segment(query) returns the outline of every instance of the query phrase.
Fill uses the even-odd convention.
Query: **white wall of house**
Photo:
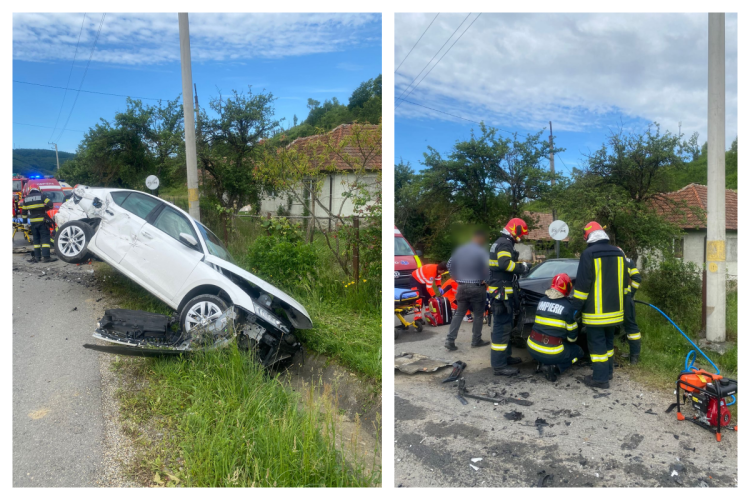
[[[327,175],[318,194],[318,198],[323,205],[331,210],[336,215],[343,201],[344,204],[340,215],[345,216],[353,215],[353,202],[343,195],[350,189],[349,184],[354,181],[353,174],[337,173]],[[261,215],[275,215],[281,206],[286,211],[289,202],[287,194],[282,196],[264,198],[261,203]],[[371,191],[375,191],[379,176],[377,172],[373,172],[362,177],[361,181],[371,187]],[[303,205],[292,198],[292,203],[289,209],[290,215],[295,216],[303,215],[304,211]],[[319,217],[327,217],[326,211],[315,204],[315,215]]]
[[[687,262],[691,262],[703,270],[704,262],[704,249],[706,234],[706,230],[687,231],[683,236],[683,259]],[[737,232],[726,231],[726,264],[727,274],[730,279],[737,280]],[[644,266],[644,257],[657,260],[660,258],[657,252],[649,256],[640,255],[638,261],[638,267]]]

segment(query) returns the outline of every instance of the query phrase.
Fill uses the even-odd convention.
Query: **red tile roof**
[[[536,227],[533,229],[529,229],[529,234],[526,239],[535,241],[540,240],[553,240],[549,235],[549,227],[553,220],[551,213],[535,212],[530,212],[526,211],[524,214],[524,218],[532,222]],[[568,241],[570,238],[566,238],[561,241]]]
[[[691,184],[677,191],[656,196],[652,200],[652,206],[668,220],[683,229],[706,229],[707,191],[707,187],[699,184]],[[728,188],[725,192],[726,228],[728,230],[737,230],[738,217],[737,212],[737,192]]]
[[[355,124],[343,124],[326,133],[299,138],[294,141],[287,147],[291,148],[296,147],[301,149],[314,147],[318,153],[322,150],[322,146],[316,143],[320,141],[334,146],[340,144],[345,138],[351,138],[348,143],[342,150],[341,155],[332,155],[327,159],[333,163],[338,170],[352,170],[351,161],[364,162],[365,167],[369,170],[382,170],[382,145],[380,141],[375,145],[368,144],[364,142],[361,146],[357,144],[357,139],[355,135]],[[377,125],[364,124],[356,126],[360,131],[372,131],[378,129]]]

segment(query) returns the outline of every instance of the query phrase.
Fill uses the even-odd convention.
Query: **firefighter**
[[[584,227],[584,237],[588,246],[581,255],[576,277],[576,282],[572,301],[574,309],[582,311],[582,322],[587,328],[588,345],[594,374],[584,377],[584,383],[591,387],[607,389],[613,376],[614,366],[614,337],[616,328],[624,322],[624,295],[626,279],[625,257],[621,250],[609,243],[609,237],[600,225],[592,221]]]
[[[573,288],[570,277],[564,272],[553,277],[550,288],[545,291],[545,297],[541,298],[537,306],[534,325],[526,343],[532,357],[541,364],[542,371],[548,380],[554,382],[560,374],[569,368],[582,357],[584,353],[582,348],[575,344],[578,334],[578,329],[575,317],[576,311],[568,297]]]
[[[628,285],[625,289],[625,298],[624,302],[625,312],[625,318],[623,326],[626,334],[629,346],[629,355],[624,356],[629,358],[631,366],[638,363],[641,350],[641,333],[636,322],[634,298],[642,280],[640,273],[636,266],[635,262],[625,256],[625,268],[630,278],[626,277],[626,281]]]
[[[441,262],[438,264],[426,264],[412,272],[409,287],[413,289],[416,288],[420,296],[425,300],[429,299],[431,295],[428,290],[428,285],[430,288],[434,284],[440,286],[442,275],[447,272],[447,262]]]
[[[513,291],[513,276],[527,273],[529,265],[518,261],[519,254],[515,249],[515,243],[520,242],[523,236],[528,235],[528,226],[521,218],[513,218],[507,223],[500,236],[491,247],[489,258],[490,280],[488,284],[488,292],[491,299],[492,320],[491,347],[491,365],[496,376],[513,376],[518,374],[519,370],[510,366],[521,363],[521,359],[511,357],[510,335],[513,325],[513,318],[516,307]]]
[[[57,259],[50,258],[50,232],[47,223],[46,211],[53,208],[53,204],[51,200],[44,195],[36,186],[31,185],[21,207],[22,214],[27,216],[31,228],[34,250],[32,258],[27,261],[30,263],[36,263],[40,261],[46,263],[56,261]]]

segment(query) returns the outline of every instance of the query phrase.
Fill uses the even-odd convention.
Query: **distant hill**
[[[56,170],[56,159],[54,150],[40,149],[13,149],[13,173],[25,175],[33,174],[54,175]],[[59,158],[61,167],[67,161],[75,157],[74,153],[59,151]]]

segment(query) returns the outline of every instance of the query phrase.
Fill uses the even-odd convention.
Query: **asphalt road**
[[[591,372],[590,368],[578,367],[564,373],[555,384],[534,373],[536,365],[524,348],[514,348],[513,355],[523,358],[520,376],[512,378],[494,376],[489,362],[490,348],[469,348],[471,324],[463,322],[457,341],[458,351],[450,352],[442,347],[449,326],[426,327],[422,333],[405,332],[396,340],[395,353],[417,353],[452,362],[459,360],[468,363],[464,375],[470,393],[495,397],[495,393],[534,402],[532,406],[502,405],[470,399],[465,407],[457,398],[457,385],[440,383],[451,372],[449,367],[436,372],[408,375],[395,371],[395,484],[401,487],[534,487],[542,485],[549,487],[660,487],[701,486],[718,487],[737,486],[737,433],[726,431],[718,444],[713,434],[688,422],[677,422],[674,411],[668,414],[664,411],[673,400],[673,386],[657,390],[649,389],[631,379],[624,369],[617,369],[609,390],[594,390],[583,385],[578,379]],[[489,339],[489,328],[484,325],[482,338]]]
[[[13,486],[20,487],[96,486],[103,457],[104,435],[100,366],[98,355],[81,347],[83,343],[92,341],[91,334],[101,313],[100,304],[96,302],[96,288],[92,281],[91,266],[70,266],[59,261],[51,264],[25,264],[26,255],[13,254]]]

